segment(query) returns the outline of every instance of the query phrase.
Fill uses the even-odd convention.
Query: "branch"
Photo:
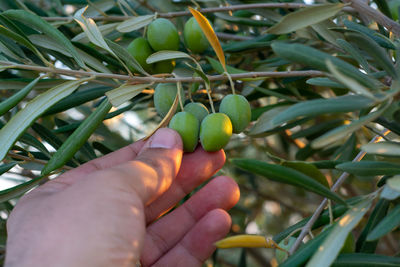
[[[400,35],[400,24],[394,21],[379,11],[371,7],[365,2],[361,0],[344,0],[344,2],[349,3],[359,14],[372,19],[386,28],[390,31],[393,32],[398,38]]]
[[[18,159],[31,162],[37,163],[42,165],[46,165],[48,162],[49,161],[37,159],[26,156],[25,156],[11,152],[8,152],[7,154],[9,157]],[[66,171],[73,169],[72,167],[64,165],[61,169],[68,170]]]
[[[127,75],[92,72],[76,70],[71,70],[39,66],[19,64],[15,64],[11,62],[4,61],[0,61],[0,65],[5,66],[12,66],[12,68],[20,69],[31,70],[47,73],[53,73],[76,77],[93,76],[100,78],[105,78],[123,80],[133,83],[165,83],[188,82],[201,82],[203,81],[201,77],[188,77],[170,78],[151,76],[131,76]],[[238,80],[246,78],[253,78],[272,77],[276,78],[285,77],[315,77],[326,76],[322,71],[308,70],[310,71],[293,71],[271,72],[251,72],[236,74],[231,74],[231,78],[234,80]],[[223,81],[228,80],[227,75],[206,75],[210,81]]]
[[[287,8],[285,9],[294,8],[300,8],[314,6],[318,5],[310,5],[299,3],[261,3],[257,4],[251,4],[235,5],[218,7],[198,9],[203,14],[207,13],[211,13],[220,12],[241,10],[252,9],[257,9],[280,8]],[[108,16],[106,17],[102,16],[90,17],[96,21],[123,21],[133,17],[131,16]],[[183,16],[189,16],[192,14],[188,11],[180,11],[176,12],[161,13],[156,16],[158,17],[165,18],[171,18]],[[41,17],[47,21],[54,21],[73,20],[73,17]],[[344,7],[343,10],[351,12],[355,10],[352,8]]]
[[[302,229],[301,232],[292,248],[290,250],[290,255],[291,255],[297,250],[305,236],[311,231],[313,225],[320,215],[321,213],[324,209],[328,202],[328,198],[325,198],[318,207],[310,219],[307,223]],[[346,172],[342,173],[342,174],[331,188],[331,191],[334,192],[338,190],[348,177],[349,173]],[[361,150],[353,160],[353,162],[357,162],[359,161],[365,156],[366,152],[362,151]],[[375,143],[379,142],[382,138],[380,135],[376,135],[370,142],[371,143]],[[385,129],[382,133],[383,136],[388,134],[390,131]]]

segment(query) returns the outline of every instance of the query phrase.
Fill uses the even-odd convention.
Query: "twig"
[[[220,32],[216,32],[216,34],[219,39],[228,40],[241,41],[245,41],[253,39],[252,37],[246,36],[241,36],[233,34],[222,33]]]
[[[153,7],[147,3],[147,0],[138,0],[139,4],[143,6],[153,12],[157,12],[157,10]]]
[[[324,209],[328,202],[328,198],[325,198],[318,207],[310,219],[307,223],[302,229],[301,232],[292,248],[290,250],[290,255],[291,255],[297,250],[305,236],[309,233],[313,225],[320,215],[321,213]],[[331,188],[330,190],[333,192],[337,191],[349,176],[349,173],[345,172],[342,173],[342,174]],[[361,150],[353,160],[353,162],[357,162],[359,161],[365,156],[366,152],[362,151]],[[376,135],[370,142],[370,143],[374,143],[378,142],[383,138],[379,135]],[[391,131],[387,130],[383,130],[385,131],[382,131],[382,135],[386,135]]]
[[[55,73],[75,77],[94,76],[100,78],[105,78],[123,80],[133,83],[139,84],[140,83],[164,83],[187,82],[201,82],[203,81],[201,77],[186,77],[172,78],[149,76],[131,76],[127,75],[92,72],[77,70],[71,70],[38,66],[31,65],[17,64],[5,61],[0,61],[0,65],[5,66],[12,66],[12,68],[20,69],[31,70],[47,73]],[[293,71],[271,72],[251,72],[236,74],[231,74],[232,80],[237,80],[247,78],[263,78],[272,77],[276,78],[283,77],[318,77],[325,76],[324,72],[311,70],[309,71]],[[223,81],[228,80],[227,75],[206,75],[210,81]]]
[[[371,7],[365,2],[361,0],[344,0],[344,2],[349,3],[359,14],[372,19],[386,28],[390,31],[393,32],[398,38],[400,35],[400,24],[394,21],[379,11]]]
[[[37,163],[42,165],[46,165],[48,162],[49,161],[37,159],[26,156],[25,156],[11,152],[9,152],[6,154],[10,157],[26,161]],[[67,166],[65,165],[60,169],[69,170],[73,169],[73,167]]]
[[[310,5],[299,3],[261,3],[257,4],[251,4],[235,5],[218,7],[198,9],[202,13],[211,13],[220,12],[241,10],[252,9],[259,9],[264,8],[262,9],[273,8],[300,8],[312,6],[318,6],[316,5]],[[123,21],[133,17],[131,16],[106,16],[108,17],[100,16],[93,17],[89,17],[96,21]],[[176,12],[161,13],[156,16],[163,18],[171,18],[183,16],[189,16],[191,15],[189,11],[180,11]],[[54,21],[73,20],[73,17],[41,17],[47,21]],[[343,10],[351,12],[355,10],[352,8],[344,7]]]

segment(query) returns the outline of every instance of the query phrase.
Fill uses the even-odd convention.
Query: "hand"
[[[206,152],[199,147],[195,152],[182,155],[182,143],[178,134],[170,129],[160,129],[146,142],[140,141],[103,157],[84,164],[37,188],[20,199],[10,216],[8,222],[8,236],[5,266],[52,266],[96,267],[107,266],[134,266],[139,259],[143,266],[199,266],[211,255],[215,248],[213,243],[226,235],[230,228],[231,221],[226,211],[236,204],[240,195],[236,182],[227,177],[216,177],[188,200],[171,212],[160,218],[165,213],[196,187],[209,178],[224,165],[225,157],[223,150],[212,153]]]

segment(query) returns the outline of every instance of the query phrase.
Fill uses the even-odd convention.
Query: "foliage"
[[[163,0],[56,0],[1,0],[0,5],[0,135],[1,179],[7,189],[1,191],[0,245],[4,248],[6,239],[5,223],[17,197],[56,174],[113,151],[150,134],[158,127],[167,125],[178,106],[178,94],[164,120],[155,113],[152,95],[157,84],[168,82],[183,86],[186,102],[202,102],[210,111],[217,110],[223,97],[232,91],[244,96],[250,102],[252,111],[251,124],[244,133],[233,136],[225,149],[228,160],[221,172],[234,177],[241,187],[241,202],[230,211],[233,221],[231,235],[253,233],[270,237],[277,243],[300,236],[283,266],[399,266],[400,154],[399,58],[400,52],[398,13],[398,0],[379,0],[369,6],[362,1],[328,1],[309,6],[299,1],[272,2],[266,1],[213,0],[209,1]],[[143,67],[126,48],[136,38],[146,36],[147,25],[159,17],[169,19],[180,33],[179,51],[158,51],[148,57]],[[218,250],[208,262],[217,266],[277,266],[273,249],[242,248]],[[192,53],[183,42],[184,23],[193,15],[198,19],[204,15],[203,30],[212,45],[200,54]],[[341,255],[341,249],[349,235],[355,235],[356,244],[353,253]],[[157,73],[159,62],[174,67],[173,73]],[[189,12],[188,5],[201,10]]]

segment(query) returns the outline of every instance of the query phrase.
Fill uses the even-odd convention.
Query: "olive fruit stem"
[[[213,113],[215,113],[214,103],[213,102],[211,94],[211,90],[210,86],[206,81],[205,83],[207,94],[209,99],[212,112]]]
[[[231,88],[232,92],[233,95],[237,94],[235,92],[235,86],[231,76],[227,71],[225,67],[225,70],[223,74],[227,76],[230,83]]]

